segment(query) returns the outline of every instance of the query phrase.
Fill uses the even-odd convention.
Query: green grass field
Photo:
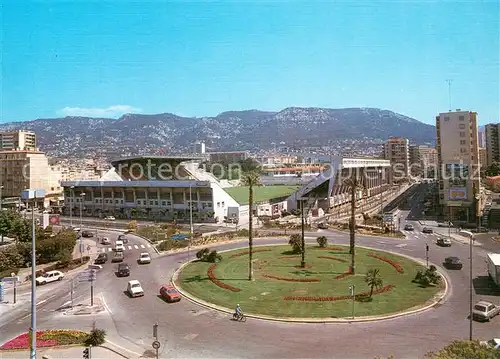
[[[279,185],[273,186],[262,186],[254,187],[254,203],[258,203],[281,197],[287,197],[298,190],[299,186]],[[249,188],[246,186],[239,186],[237,187],[233,187],[225,188],[225,191],[235,200],[242,205],[248,204]]]
[[[188,264],[180,273],[176,284],[194,296],[209,302],[232,309],[239,303],[245,313],[261,314],[277,317],[315,318],[326,317],[351,317],[352,300],[347,300],[312,302],[282,300],[286,296],[328,297],[349,295],[349,285],[355,285],[357,293],[370,291],[364,279],[367,271],[372,268],[379,268],[384,286],[390,284],[394,287],[391,291],[379,294],[374,294],[371,301],[355,301],[355,316],[370,316],[397,312],[423,304],[431,299],[440,289],[436,287],[422,288],[411,282],[418,270],[424,268],[411,260],[389,253],[357,248],[356,274],[338,280],[334,277],[347,271],[350,256],[347,247],[335,245],[342,250],[323,250],[314,246],[306,247],[306,269],[299,268],[301,256],[290,254],[290,246],[255,247],[254,250],[267,249],[271,251],[254,253],[254,270],[255,282],[248,281],[248,254],[231,258],[234,254],[247,251],[243,249],[222,253],[223,260],[217,263],[213,272],[218,280],[242,291],[236,292],[221,288],[208,279],[207,272],[212,263],[196,262]],[[368,257],[367,253],[373,253],[396,262],[404,269],[404,274],[398,273],[393,266],[376,258]],[[266,278],[265,275],[283,278],[306,279],[319,279],[319,282],[292,282]],[[323,258],[319,256],[333,257],[347,262]]]

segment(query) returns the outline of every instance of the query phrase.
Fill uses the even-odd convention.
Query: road
[[[144,242],[139,238],[131,238],[125,253],[126,260],[131,266],[132,275],[128,278],[117,278],[114,273],[117,264],[107,263],[99,273],[96,285],[96,295],[101,295],[110,314],[101,314],[79,318],[64,318],[52,311],[67,300],[67,280],[53,285],[47,296],[56,295],[37,307],[39,328],[65,327],[70,328],[90,328],[94,322],[134,348],[139,354],[151,347],[152,324],[158,322],[162,358],[305,358],[372,358],[376,356],[386,357],[393,355],[397,358],[420,358],[429,350],[438,349],[453,340],[468,338],[469,287],[468,246],[455,241],[451,247],[443,248],[435,244],[436,236],[421,233],[422,225],[410,219],[403,219],[401,225],[412,223],[415,227],[415,231],[407,233],[407,239],[395,239],[357,235],[357,245],[394,251],[424,260],[426,256],[425,245],[429,245],[429,262],[439,265],[447,255],[459,256],[465,264],[461,271],[445,271],[451,285],[450,299],[439,306],[420,314],[378,322],[342,324],[296,324],[272,322],[249,319],[246,323],[232,322],[227,314],[203,308],[186,300],[173,304],[167,304],[157,296],[160,285],[168,281],[173,273],[187,258],[187,252],[157,256],[151,251],[154,260],[148,265],[137,265],[136,260]],[[499,304],[499,297],[488,292],[484,282],[486,271],[484,260],[487,249],[480,243],[474,247],[473,262],[474,282],[474,300],[489,299]],[[0,328],[0,339],[14,336],[29,327],[29,317],[18,316]],[[485,339],[500,335],[499,317],[488,323],[473,323],[474,338]],[[309,242],[313,243],[318,235],[326,235],[330,244],[348,244],[348,234],[329,230],[320,230],[316,232],[305,232]],[[145,297],[130,299],[124,293],[128,279],[139,279],[146,292]],[[413,207],[403,210],[402,218],[417,210],[420,198],[417,193],[412,200]],[[283,239],[257,239],[256,244],[285,243]],[[233,243],[219,246],[220,250],[241,247],[246,243]],[[85,296],[88,290],[83,284],[78,293]]]

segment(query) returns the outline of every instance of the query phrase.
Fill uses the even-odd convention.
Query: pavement
[[[74,346],[70,347],[53,349],[41,349],[37,350],[37,358],[58,359],[83,358],[84,347],[78,346]],[[91,349],[91,355],[92,359],[104,359],[127,358],[105,347],[96,347]],[[11,359],[24,359],[29,357],[29,351],[13,351],[11,352],[0,352],[0,358]]]
[[[455,241],[451,247],[440,247],[435,244],[436,237],[422,234],[422,227],[413,215],[419,211],[420,195],[413,196],[411,208],[401,210],[402,226],[406,223],[414,224],[415,231],[407,233],[406,239],[356,235],[357,245],[396,252],[439,265],[447,255],[459,256],[464,264],[463,270],[446,272],[451,288],[449,300],[420,314],[376,322],[358,323],[299,324],[262,321],[250,318],[246,323],[233,322],[228,314],[202,307],[184,299],[170,305],[157,296],[160,285],[169,282],[174,272],[188,259],[193,258],[194,252],[181,252],[158,256],[151,250],[152,264],[138,265],[136,260],[140,251],[147,250],[147,241],[132,235],[125,254],[125,261],[131,265],[131,277],[118,279],[115,274],[116,264],[107,262],[97,274],[95,295],[100,297],[106,310],[98,313],[78,316],[77,320],[56,310],[69,299],[68,280],[50,285],[51,293],[41,294],[37,312],[39,329],[63,328],[89,330],[94,326],[105,329],[109,340],[129,358],[138,358],[152,352],[152,324],[159,323],[160,358],[298,358],[318,358],[333,357],[351,359],[380,357],[421,358],[428,350],[438,350],[453,340],[468,338],[469,284],[469,246]],[[488,251],[500,247],[499,243],[478,238],[479,246],[475,247],[473,258],[474,289],[473,300],[486,299],[499,304],[499,295],[492,293],[486,283],[487,277],[484,260]],[[29,310],[10,317],[6,321],[0,316],[0,343],[15,336],[29,328]],[[306,241],[313,244],[319,235],[325,235],[331,244],[348,244],[350,234],[328,230],[306,231]],[[474,337],[481,340],[500,336],[499,317],[488,323],[473,323]],[[139,279],[145,291],[146,296],[132,299],[124,294],[127,280]],[[285,244],[286,238],[255,238],[255,244]],[[88,300],[89,288],[88,283],[80,283],[75,290],[75,295]],[[246,245],[243,241],[217,245],[218,250],[238,248]],[[110,233],[109,237],[113,241],[117,234]],[[358,344],[363,337],[363,345]]]

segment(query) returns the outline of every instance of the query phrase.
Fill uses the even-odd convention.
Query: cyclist
[[[238,303],[235,309],[235,315],[239,317],[241,317],[243,314],[239,304]]]

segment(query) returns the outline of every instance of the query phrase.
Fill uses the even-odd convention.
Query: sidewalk
[[[37,349],[37,358],[65,359],[74,358],[82,358],[85,347],[77,346],[58,349]],[[105,347],[96,347],[91,349],[91,359],[132,358],[117,353]],[[24,359],[29,357],[29,351],[16,351],[6,352],[0,351],[0,358],[4,359]]]

